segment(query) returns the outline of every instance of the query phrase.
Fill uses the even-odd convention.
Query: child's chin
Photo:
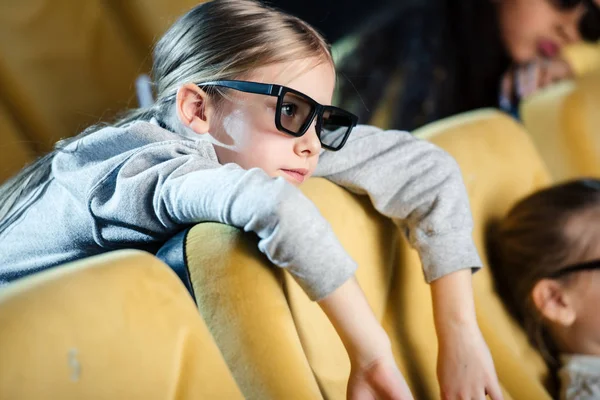
[[[284,177],[288,183],[289,183],[295,186],[300,186],[301,184],[302,183],[292,178]]]

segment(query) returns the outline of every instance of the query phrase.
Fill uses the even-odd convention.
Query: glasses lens
[[[326,109],[323,114],[321,127],[319,137],[323,145],[333,150],[339,150],[343,145],[347,136],[354,125],[352,116],[341,110],[331,109]]]
[[[287,92],[283,97],[279,111],[280,115],[280,120],[282,127],[291,132],[296,134],[304,131],[305,127],[309,122],[309,118],[313,115],[314,105],[304,98],[296,94]]]

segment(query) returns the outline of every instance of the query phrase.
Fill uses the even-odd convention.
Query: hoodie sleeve
[[[324,177],[358,194],[368,195],[376,209],[384,215],[393,219],[404,231],[410,244],[419,252],[425,278],[428,283],[457,270],[467,268],[478,269],[482,265],[472,239],[472,220],[469,203],[459,167],[451,156],[433,144],[416,138],[406,132],[396,131],[385,131],[369,126],[358,126],[343,149],[338,152],[323,152],[315,175]]]
[[[116,244],[166,240],[182,226],[205,221],[221,222],[257,234],[259,238],[259,248],[275,265],[287,269],[295,278],[311,299],[318,300],[328,295],[354,274],[356,265],[340,244],[327,221],[321,215],[314,204],[295,187],[281,178],[272,178],[260,169],[245,170],[234,164],[222,165],[194,154],[182,154],[179,144],[150,146],[128,158],[106,175],[90,192],[87,203],[89,212],[94,222],[94,238],[101,246],[110,247]]]

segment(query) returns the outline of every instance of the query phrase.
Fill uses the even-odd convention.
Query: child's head
[[[357,122],[352,117],[337,109],[320,107],[331,103],[335,82],[335,72],[329,46],[313,28],[299,19],[250,0],[215,0],[196,7],[180,18],[158,42],[154,52],[153,78],[158,96],[151,113],[176,132],[187,135],[201,135],[213,142],[220,162],[225,163],[233,162],[245,168],[260,167],[272,176],[282,176],[297,185],[315,170],[322,144],[335,149],[345,140],[344,130],[328,139],[326,133],[336,127]],[[250,80],[264,85],[248,84]]]
[[[492,269],[500,293],[514,315],[524,326],[530,338],[550,362],[554,362],[557,353],[579,353],[600,355],[600,313],[597,309],[600,305],[600,195],[600,179],[583,179],[562,184],[539,191],[518,202],[498,225],[493,233],[491,252]]]

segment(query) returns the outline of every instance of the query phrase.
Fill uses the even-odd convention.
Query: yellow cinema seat
[[[134,83],[136,76],[145,71],[143,54],[130,39],[127,32],[101,0],[75,2],[68,0],[24,0],[0,2],[0,81],[3,102],[10,103],[14,118],[19,122],[35,151],[41,153],[48,151],[58,139],[74,135],[90,125],[109,118],[129,105],[134,103],[135,97]]]
[[[0,291],[0,399],[157,399],[239,399],[243,398],[208,330],[188,293],[175,274],[165,265],[150,254],[133,250],[122,250],[62,266],[16,281]]]
[[[524,101],[521,107],[521,113],[524,124],[545,161],[555,181],[559,182],[583,176],[591,176],[600,177],[600,112],[600,69],[595,72],[583,75],[572,81],[565,81],[552,86],[537,93]]]
[[[0,184],[23,168],[26,164],[32,160],[34,156],[26,137],[23,136],[14,119],[5,106],[0,101]]]
[[[430,124],[416,131],[415,135],[439,145],[453,156],[460,166],[468,193],[474,220],[474,241],[486,265],[485,231],[489,223],[503,216],[516,201],[535,190],[549,184],[549,177],[545,166],[523,128],[510,117],[498,111],[485,109],[466,113]],[[500,382],[507,398],[518,400],[533,400],[550,398],[541,382],[547,372],[540,355],[531,348],[524,333],[513,321],[503,307],[494,289],[490,272],[485,268],[473,276],[476,309],[479,325],[492,354]],[[428,394],[428,398],[437,398],[439,394],[434,386],[436,366],[435,332],[433,322],[429,289],[417,272],[418,258],[407,250],[399,253],[411,256],[402,262],[407,265],[416,264],[403,270],[407,272],[405,300],[406,332],[418,371],[427,382],[427,387],[437,391]],[[410,307],[410,302],[417,303],[420,307]]]
[[[328,399],[344,399],[350,366],[345,350],[335,331],[316,303],[310,301],[289,274],[277,269],[258,251],[256,239],[234,228],[219,224],[203,223],[193,227],[186,239],[187,263],[199,308],[241,389],[247,398]],[[303,187],[304,193],[313,200],[330,223],[341,242],[359,264],[357,277],[377,317],[383,320],[392,283],[391,277],[396,264],[396,230],[392,223],[379,215],[373,208],[367,198],[356,196],[323,179],[310,179]],[[397,346],[397,361],[406,375],[409,366],[402,356],[402,346]],[[392,342],[397,337],[390,332]],[[415,380],[411,385],[419,385]]]

